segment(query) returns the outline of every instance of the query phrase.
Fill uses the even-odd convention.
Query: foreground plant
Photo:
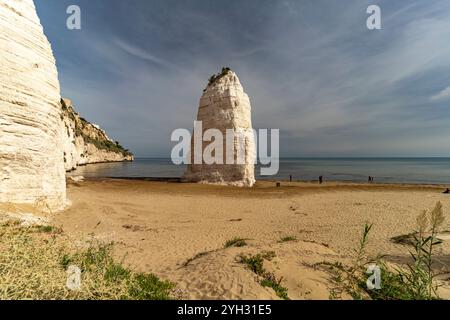
[[[407,265],[407,270],[397,268],[393,273],[386,274],[401,283],[397,285],[405,284],[406,297],[413,299],[425,299],[429,300],[438,298],[437,291],[437,286],[435,283],[436,274],[433,269],[433,255],[436,251],[436,247],[442,243],[438,236],[439,230],[445,220],[442,208],[442,205],[439,201],[431,212],[423,211],[417,218],[417,230],[413,235],[413,246],[414,250],[410,253],[413,263]],[[384,264],[382,269],[387,269]],[[375,297],[376,293],[371,295]]]
[[[163,281],[152,274],[135,272],[121,263],[114,260],[112,256],[113,245],[92,245],[84,249],[72,249],[61,235],[61,231],[48,227],[35,227],[25,228],[13,223],[0,225],[0,249],[2,253],[0,257],[0,300],[30,299],[45,300],[81,299],[97,300],[116,299],[139,300],[161,300],[170,299],[174,285],[167,281]],[[79,287],[69,289],[68,282],[72,266],[81,271]]]
[[[246,239],[237,237],[227,241],[226,242],[224,245],[224,248],[237,247],[243,247],[247,245]]]
[[[264,260],[272,260],[275,256],[275,252],[271,251],[265,251],[256,255],[248,256],[243,255],[239,256],[239,262],[246,265],[248,269],[255,273],[259,278],[259,283],[264,287],[269,287],[274,290],[278,297],[285,300],[289,300],[288,293],[288,289],[282,286],[283,278],[277,278],[274,273],[266,271],[264,267]]]
[[[404,268],[390,267],[382,258],[370,259],[366,253],[366,247],[368,243],[369,234],[372,228],[372,224],[366,224],[356,254],[355,262],[350,268],[338,263],[321,263],[317,266],[326,266],[332,273],[332,279],[337,286],[332,290],[330,298],[341,298],[344,292],[351,295],[355,299],[362,299],[367,298],[389,300],[429,300],[438,299],[436,280],[436,274],[433,268],[433,263],[436,247],[442,243],[438,236],[439,230],[445,221],[442,205],[439,201],[431,212],[423,211],[417,218],[417,229],[412,235],[413,251],[409,253],[413,261]],[[367,282],[367,267],[374,264],[379,268],[382,282],[380,288],[375,290],[368,289]]]

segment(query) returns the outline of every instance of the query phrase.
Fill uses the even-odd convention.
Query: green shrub
[[[223,77],[227,75],[231,70],[231,69],[227,67],[223,67],[220,73],[212,75],[209,79],[208,82],[208,87],[213,85]]]
[[[346,292],[356,299],[367,298],[385,300],[428,300],[439,299],[435,282],[436,274],[432,267],[433,260],[436,247],[443,242],[437,238],[438,232],[444,221],[444,216],[441,203],[439,201],[431,212],[422,212],[417,218],[417,230],[408,236],[408,243],[413,245],[413,249],[410,253],[412,260],[405,268],[395,267],[390,267],[381,258],[371,259],[367,256],[365,248],[368,242],[368,238],[372,225],[366,224],[360,242],[359,247],[356,251],[356,258],[353,266],[346,268],[343,264],[322,262],[317,265],[327,266],[333,274],[332,278],[337,286],[330,295],[335,298],[340,296],[342,292]],[[381,289],[369,290],[366,284],[367,277],[366,272],[368,265],[375,263],[381,270]]]
[[[260,277],[259,282],[261,286],[265,287],[269,287],[274,290],[278,297],[285,300],[289,300],[288,293],[288,289],[281,285],[283,278],[277,279],[274,273],[266,271],[264,267],[264,260],[272,260],[275,256],[275,252],[271,251],[263,251],[262,253],[251,256],[247,256],[243,255],[239,256],[239,262],[246,265],[248,269]]]
[[[236,237],[232,239],[227,241],[224,246],[225,248],[234,247],[243,247],[247,245],[246,239]]]
[[[283,237],[278,241],[279,243],[288,242],[297,241],[297,238],[293,236],[287,236]]]

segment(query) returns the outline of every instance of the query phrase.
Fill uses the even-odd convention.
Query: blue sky
[[[169,157],[172,146],[170,135],[175,128],[191,128],[196,115],[199,99],[210,75],[220,70],[222,66],[229,66],[237,73],[252,102],[254,128],[280,128],[280,152],[285,156],[450,156],[450,0],[419,1],[405,0],[391,1],[335,0],[231,0],[227,1],[181,0],[35,0],[40,18],[54,51],[57,61],[63,96],[72,99],[77,110],[83,117],[103,127],[109,135],[130,149],[139,157]],[[71,4],[79,5],[82,12],[82,31],[66,30],[66,8]],[[367,30],[366,25],[368,4],[379,4],[382,14],[382,30]]]

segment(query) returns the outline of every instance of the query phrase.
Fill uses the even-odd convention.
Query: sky
[[[169,157],[174,144],[170,140],[172,130],[179,128],[191,129],[196,116],[200,97],[209,77],[226,65],[236,72],[251,100],[253,127],[280,129],[280,152],[283,157],[370,157],[450,156],[450,0],[421,1],[405,0],[390,1],[362,0],[230,0],[226,1],[180,0],[34,0],[45,32],[51,43],[57,63],[62,95],[71,99],[77,111],[86,119],[101,126],[110,136],[135,153],[136,157]],[[81,8],[81,30],[67,30],[66,25],[66,9],[73,3]],[[381,8],[382,30],[369,30],[366,25],[368,6],[373,4]]]

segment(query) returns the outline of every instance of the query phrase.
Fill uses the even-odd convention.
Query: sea
[[[310,181],[316,181],[322,175],[325,181],[367,182],[369,176],[374,177],[374,183],[399,183],[422,184],[450,184],[450,158],[280,158],[279,163],[279,172],[273,176],[261,176],[259,164],[255,168],[256,179],[267,180],[287,180],[292,176],[293,180]],[[185,170],[185,165],[174,165],[170,159],[158,158],[139,158],[132,162],[94,164],[80,167],[69,175],[79,175],[90,178],[154,178],[158,179],[182,177]]]

